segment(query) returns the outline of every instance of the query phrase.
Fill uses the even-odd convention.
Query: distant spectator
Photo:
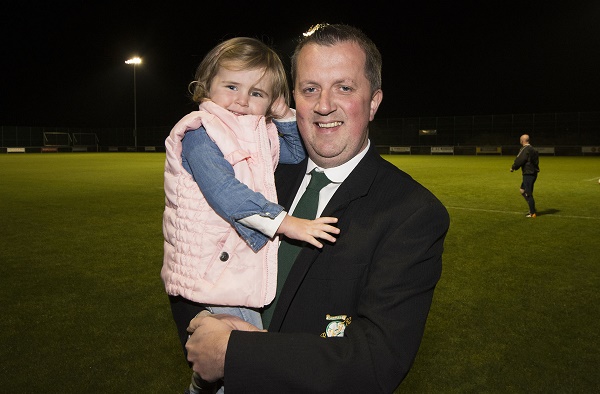
[[[537,215],[533,193],[536,180],[539,170],[539,155],[537,150],[529,143],[530,139],[529,135],[525,134],[520,137],[520,143],[522,147],[517,156],[510,170],[512,172],[521,168],[522,172],[522,182],[520,188],[520,192],[527,202],[529,207],[529,211],[526,217],[531,218],[536,218]]]

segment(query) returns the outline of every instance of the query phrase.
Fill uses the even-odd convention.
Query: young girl
[[[187,115],[175,125],[166,141],[165,186],[165,209],[163,218],[164,258],[161,275],[167,291],[181,343],[185,346],[188,322],[202,310],[234,314],[262,329],[260,314],[255,310],[271,303],[276,290],[278,234],[307,242],[317,247],[322,247],[317,237],[334,243],[339,230],[332,225],[338,219],[328,217],[311,220],[290,217],[277,202],[273,173],[278,163],[296,163],[304,159],[305,153],[296,127],[295,114],[288,106],[289,89],[283,65],[275,52],[259,40],[239,37],[222,42],[209,52],[198,67],[194,83],[193,100],[199,104],[199,110]]]

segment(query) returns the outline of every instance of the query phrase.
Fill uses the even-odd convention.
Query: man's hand
[[[251,324],[233,316],[224,314],[212,315],[207,311],[204,311],[191,321],[187,331],[192,333],[186,344],[186,348],[188,352],[188,359],[193,365],[193,370],[199,374],[203,379],[209,382],[213,382],[224,377],[224,372],[225,356],[231,331],[235,330],[254,331],[265,331],[259,329]]]

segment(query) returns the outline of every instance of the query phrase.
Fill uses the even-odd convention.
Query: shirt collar
[[[317,166],[309,157],[308,160],[306,174],[307,176],[313,169],[317,168],[320,171],[325,172],[326,176],[334,183],[342,183],[350,174],[366,154],[369,149],[370,145],[370,140],[368,140],[367,146],[359,153],[351,159],[345,163],[339,166],[331,168],[323,169]]]

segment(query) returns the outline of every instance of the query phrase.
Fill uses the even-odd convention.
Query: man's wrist
[[[226,357],[231,331],[223,334],[222,338],[219,339],[218,351],[218,355],[215,360],[217,367],[218,371],[217,371],[221,378],[224,378]]]

